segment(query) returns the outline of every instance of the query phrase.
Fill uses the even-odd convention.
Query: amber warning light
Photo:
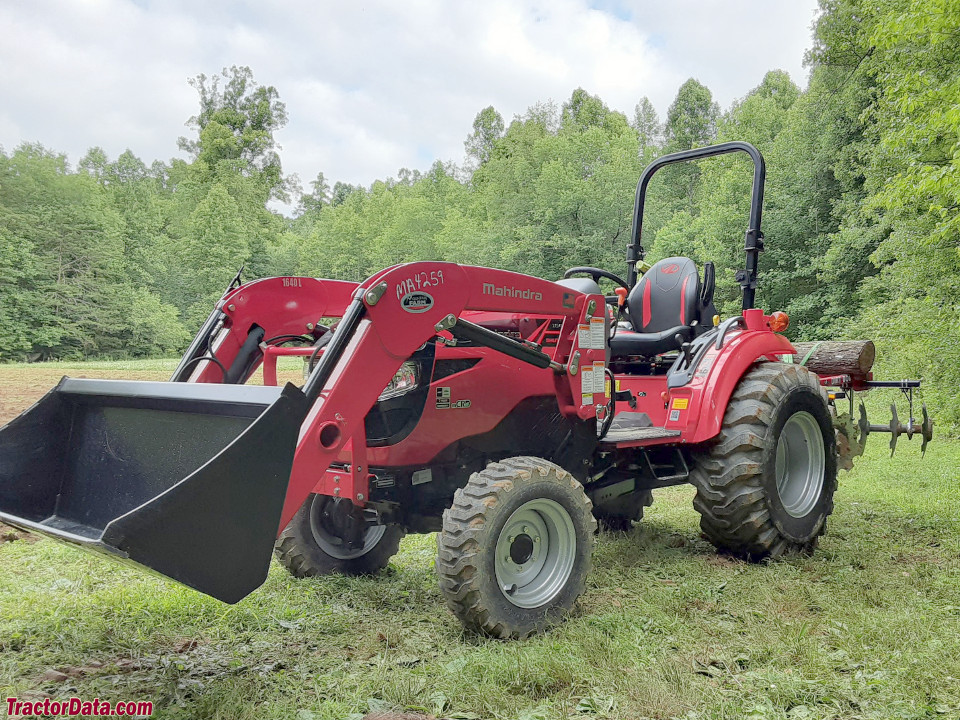
[[[789,317],[785,312],[779,311],[774,311],[769,319],[768,324],[771,330],[778,333],[786,330],[789,325]]]

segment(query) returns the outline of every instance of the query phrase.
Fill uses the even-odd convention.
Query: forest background
[[[954,402],[960,377],[960,6],[957,0],[822,0],[808,57],[809,85],[802,91],[783,71],[771,70],[756,89],[723,111],[697,79],[685,81],[662,120],[647,97],[640,97],[630,118],[580,87],[563,103],[539,102],[508,123],[493,106],[480,110],[466,139],[463,163],[436,163],[425,172],[407,169],[365,187],[329,180],[321,172],[305,187],[282,171],[274,135],[286,122],[286,109],[275,87],[259,84],[246,66],[192,79],[200,109],[187,123],[193,134],[177,141],[190,158],[148,163],[128,152],[112,159],[95,146],[73,168],[58,151],[30,143],[0,153],[0,361],[178,356],[240,266],[246,278],[297,274],[359,280],[388,265],[415,260],[439,260],[506,268],[554,280],[572,265],[594,265],[622,274],[636,183],[643,167],[660,154],[730,140],[749,140],[767,157],[767,179],[758,305],[789,312],[791,339],[871,338],[878,344],[878,372],[888,378],[921,377],[940,424],[960,426],[960,405]],[[741,265],[752,174],[747,159],[727,157],[662,171],[650,185],[643,241],[649,260],[678,254],[717,264],[718,306],[725,316],[739,311],[735,270]],[[275,210],[282,204],[297,208],[293,218]]]

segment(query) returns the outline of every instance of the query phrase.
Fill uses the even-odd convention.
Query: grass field
[[[293,580],[276,562],[264,587],[233,607],[186,589],[54,542],[8,532],[0,546],[0,696],[153,700],[158,718],[290,718],[297,720],[421,717],[532,720],[611,718],[959,718],[960,702],[960,442],[936,441],[921,461],[918,444],[903,441],[893,461],[881,436],[851,474],[843,474],[828,532],[815,556],[752,566],[717,556],[699,536],[689,487],[659,491],[645,521],[630,533],[602,535],[580,611],[560,628],[525,642],[490,641],[466,635],[444,605],[433,574],[434,537],[409,536],[388,570],[378,578]],[[32,402],[64,374],[155,379],[167,377],[174,362],[0,367],[0,420],[6,420]]]

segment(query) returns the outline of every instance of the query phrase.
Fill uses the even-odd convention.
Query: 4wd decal
[[[434,299],[430,294],[422,291],[413,291],[406,294],[400,298],[400,302],[402,309],[408,312],[417,314],[429,311],[434,306]]]
[[[438,387],[436,390],[436,409],[466,409],[471,407],[471,401],[467,399],[463,400],[451,400],[451,387]]]

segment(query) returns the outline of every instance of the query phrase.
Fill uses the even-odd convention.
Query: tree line
[[[782,71],[769,71],[759,86],[723,111],[695,78],[683,83],[663,119],[643,97],[629,118],[580,87],[563,103],[539,102],[508,123],[493,106],[480,110],[465,141],[465,160],[458,164],[436,163],[425,172],[404,169],[367,187],[327,181],[322,172],[305,188],[282,171],[274,134],[288,119],[276,88],[258,84],[247,67],[193,79],[200,107],[178,144],[190,157],[148,164],[127,151],[114,160],[95,147],[74,168],[58,152],[30,143],[0,154],[0,360],[178,355],[240,265],[246,278],[292,274],[360,280],[391,263],[432,259],[507,268],[554,280],[573,265],[594,265],[622,273],[637,180],[645,165],[661,154],[728,140],[746,140],[758,146],[767,159],[767,181],[758,305],[788,311],[794,340],[868,336],[878,343],[881,370],[889,376],[924,376],[942,419],[955,424],[960,412],[947,404],[960,380],[957,310],[960,280],[960,5],[953,0],[822,0],[803,91]],[[717,264],[718,304],[723,315],[738,311],[737,267],[741,267],[752,171],[746,158],[730,156],[662,170],[650,184],[643,242],[650,260],[678,253]],[[268,209],[272,200],[297,204],[292,219]]]

